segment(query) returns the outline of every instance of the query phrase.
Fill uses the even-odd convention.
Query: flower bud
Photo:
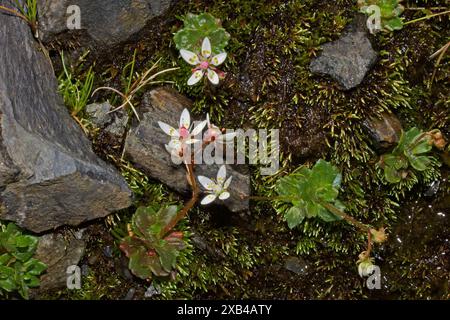
[[[369,276],[373,271],[373,264],[370,258],[367,259],[359,263],[358,268],[358,272],[361,278],[362,277]]]
[[[373,271],[373,265],[374,259],[368,256],[368,252],[367,251],[363,251],[359,256],[359,260],[357,261],[358,265],[358,272],[361,277],[364,277],[370,275]]]
[[[433,137],[435,140],[439,140],[443,138],[442,134],[439,130],[438,132],[434,133]]]
[[[370,228],[370,232],[372,236],[372,240],[376,243],[381,243],[386,241],[387,240],[387,236],[385,232],[385,228],[380,228],[379,230],[371,229]]]
[[[440,138],[442,139],[438,139],[434,141],[434,145],[439,149],[444,149],[447,143],[444,139]]]

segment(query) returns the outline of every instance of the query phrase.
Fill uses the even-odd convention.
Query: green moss
[[[372,148],[370,139],[363,128],[363,121],[386,111],[395,112],[406,129],[416,126],[422,129],[438,128],[449,138],[450,102],[446,76],[450,72],[448,58],[442,61],[434,83],[429,87],[434,64],[427,63],[428,57],[448,41],[448,31],[442,18],[407,26],[399,32],[378,35],[371,39],[379,53],[379,59],[362,84],[352,91],[342,92],[332,79],[312,75],[309,69],[310,60],[320,53],[320,44],[337,39],[357,10],[353,0],[327,1],[286,1],[234,0],[206,1],[180,1],[170,13],[170,17],[140,43],[126,46],[114,58],[107,73],[97,65],[96,73],[103,76],[104,85],[120,87],[120,75],[113,71],[122,70],[136,48],[136,68],[140,70],[161,58],[161,69],[180,65],[181,69],[161,78],[174,82],[174,87],[194,101],[194,113],[203,114],[209,112],[213,121],[225,127],[281,128],[281,165],[278,174],[268,177],[261,176],[257,167],[251,168],[252,187],[254,194],[271,197],[276,179],[302,165],[311,165],[319,158],[326,158],[343,172],[343,183],[340,198],[347,206],[347,212],[358,219],[376,226],[386,226],[391,233],[405,218],[403,207],[410,207],[412,202],[431,182],[446,174],[447,168],[434,166],[423,173],[410,176],[404,184],[388,185],[376,165],[380,155]],[[356,269],[357,255],[364,249],[366,239],[345,223],[331,224],[319,221],[304,221],[296,230],[289,230],[285,222],[271,207],[271,203],[253,202],[250,217],[245,219],[231,214],[233,222],[219,227],[212,222],[214,215],[196,209],[177,229],[190,234],[188,248],[180,253],[176,281],[157,280],[162,292],[161,298],[234,298],[239,297],[262,298],[272,297],[305,298],[360,298],[377,294],[366,291]],[[229,56],[223,68],[227,75],[220,87],[202,86],[189,87],[186,83],[192,69],[181,60],[173,42],[173,34],[183,25],[175,16],[202,12],[206,10],[220,19],[231,38],[226,49]],[[393,239],[376,254],[386,261],[394,260],[393,267],[404,273],[384,267],[392,280],[390,292],[396,297],[412,298],[432,296],[433,286],[418,280],[418,273],[427,271],[426,263],[422,262],[408,271],[416,256],[397,248]],[[109,159],[118,166],[137,197],[137,203],[146,205],[151,202],[165,203],[177,200],[177,196],[127,163],[114,160],[120,158],[115,155]],[[298,255],[310,261],[315,274],[307,278],[298,277],[294,279],[280,267],[287,255]],[[444,6],[444,1],[408,1],[408,5]],[[118,221],[124,231],[130,214],[126,212],[113,218],[112,225]],[[403,275],[414,283],[414,290],[405,288],[401,281]],[[200,236],[207,245],[206,250],[192,240]],[[416,13],[406,10],[404,17],[409,19]],[[424,262],[429,251],[421,251]],[[436,201],[446,196],[440,193]],[[433,297],[444,297],[443,292]]]

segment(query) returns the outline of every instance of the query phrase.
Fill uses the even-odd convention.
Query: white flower
[[[231,133],[223,134],[219,127],[218,127],[211,123],[209,118],[209,114],[207,114],[207,130],[204,137],[204,141],[216,144],[217,143],[226,144],[232,142],[234,138],[238,135],[234,132],[235,133]]]
[[[190,51],[183,49],[180,50],[180,54],[185,61],[190,64],[196,66],[191,77],[189,79],[187,85],[194,85],[198,83],[203,77],[206,72],[209,81],[215,85],[219,84],[219,74],[223,73],[215,67],[221,65],[225,60],[227,56],[227,53],[221,53],[215,56],[211,57],[212,52],[211,48],[211,44],[209,38],[205,37],[202,44],[202,49],[200,54],[198,55]]]
[[[186,144],[192,144],[200,141],[192,138],[202,132],[207,123],[206,119],[192,129],[191,124],[189,111],[186,109],[184,109],[180,117],[179,126],[178,130],[167,124],[158,120],[158,124],[163,131],[171,137],[169,144],[165,145],[166,150],[173,156],[177,159],[183,157],[186,148]]]
[[[186,155],[186,144],[184,144],[178,139],[171,139],[169,143],[165,145],[166,150],[170,153],[172,157],[172,161],[173,161],[178,164],[181,164],[185,155]]]
[[[231,194],[227,190],[230,185],[232,179],[231,175],[227,180],[225,180],[226,176],[226,166],[222,165],[219,170],[217,176],[217,180],[215,181],[203,176],[198,176],[198,180],[205,189],[208,194],[201,202],[202,205],[206,205],[214,201],[218,198],[221,200],[225,200],[229,198]]]
[[[158,124],[163,131],[167,134],[173,139],[181,140],[183,143],[191,144],[199,141],[190,138],[200,133],[206,125],[207,121],[203,121],[194,128],[192,130],[189,111],[186,109],[184,109],[180,117],[179,126],[178,130],[167,124],[158,120]]]

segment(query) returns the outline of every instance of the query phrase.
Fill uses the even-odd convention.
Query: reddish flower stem
[[[163,237],[174,228],[179,221],[182,220],[195,205],[198,200],[200,194],[200,190],[196,181],[194,173],[194,167],[192,163],[190,164],[185,164],[188,172],[189,182],[192,188],[192,197],[178,213],[162,231],[161,233],[162,237]]]

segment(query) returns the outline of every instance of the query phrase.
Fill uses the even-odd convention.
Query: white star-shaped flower
[[[186,149],[186,144],[192,144],[200,141],[192,138],[202,132],[208,121],[203,121],[193,128],[192,129],[189,111],[186,109],[184,109],[181,115],[179,122],[179,128],[177,129],[163,122],[159,121],[158,122],[159,127],[168,135],[172,138],[170,141],[165,147],[168,152],[176,158],[183,158],[184,154],[184,150]]]
[[[207,196],[202,199],[201,204],[206,205],[211,203],[218,198],[221,200],[225,200],[229,198],[231,194],[227,190],[230,185],[232,180],[232,175],[226,181],[226,166],[222,165],[219,170],[217,174],[217,179],[214,181],[206,177],[202,176],[198,176],[198,179],[201,184],[206,190]]]
[[[183,49],[179,50],[182,57],[187,63],[196,66],[191,77],[189,79],[187,85],[194,85],[198,83],[203,77],[206,73],[209,80],[212,84],[217,85],[219,82],[221,71],[216,68],[224,62],[228,54],[224,52],[214,56],[212,56],[211,44],[209,38],[205,37],[202,44],[202,49],[200,54],[198,55],[188,50]]]

